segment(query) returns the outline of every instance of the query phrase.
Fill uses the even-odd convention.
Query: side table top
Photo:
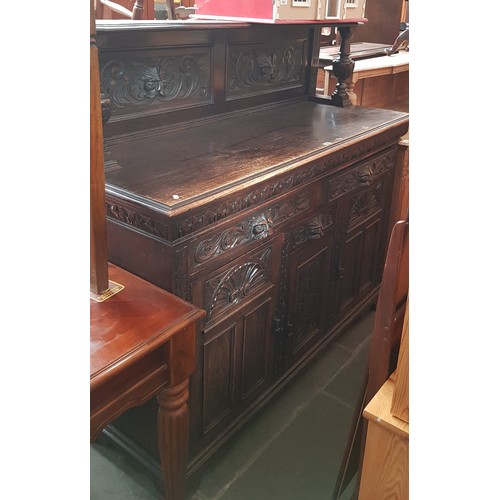
[[[90,375],[91,389],[100,385],[111,377],[131,366],[136,360],[143,357],[167,341],[186,326],[205,316],[205,311],[116,266],[109,264],[109,279],[124,286],[124,289],[103,302],[90,300]]]

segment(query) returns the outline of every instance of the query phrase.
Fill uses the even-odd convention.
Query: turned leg
[[[165,493],[167,500],[185,500],[185,479],[188,455],[189,415],[187,403],[189,396],[188,384],[190,379],[186,380],[177,385],[165,388],[157,396],[159,405],[158,420],[159,447],[161,462],[164,474]]]
[[[346,82],[351,78],[354,68],[354,62],[350,56],[350,41],[352,34],[350,27],[340,27],[339,30],[341,38],[341,42],[339,54],[339,58],[333,61],[333,72],[337,80],[336,88],[334,92],[331,96],[334,105],[341,107],[349,106],[352,104],[348,95]]]
[[[355,84],[352,77],[346,82],[346,91],[352,104],[355,105],[357,104],[357,96],[354,92],[354,88]]]

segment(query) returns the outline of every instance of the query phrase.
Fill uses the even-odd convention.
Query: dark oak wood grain
[[[315,97],[316,71],[319,50],[319,24],[253,25],[243,23],[98,24],[98,45],[103,89],[111,103],[111,119],[104,126],[109,258],[113,263],[195,305],[207,313],[196,337],[196,368],[190,380],[190,445],[187,475],[191,480],[208,464],[209,459],[274,396],[376,299],[386,251],[399,139],[408,129],[408,114],[382,109],[335,105],[332,99]],[[135,416],[123,414],[112,427],[160,461],[159,451],[148,447],[136,430]],[[183,392],[172,396],[182,408]]]

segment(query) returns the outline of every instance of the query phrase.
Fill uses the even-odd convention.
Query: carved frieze
[[[399,137],[396,131],[392,130],[365,142],[348,147],[334,153],[330,157],[310,163],[296,172],[278,177],[274,182],[260,186],[252,191],[242,195],[219,206],[209,208],[204,212],[195,215],[176,224],[175,232],[177,239],[221,220],[226,217],[283,193],[321,175],[327,171],[354,160],[384,145],[394,142]],[[330,182],[330,200],[359,185],[355,178],[350,173],[341,175]],[[372,168],[373,177],[388,169],[393,168],[395,164],[395,151],[392,151],[374,161]]]
[[[276,89],[300,87],[304,85],[304,75],[305,41],[301,40],[279,42],[279,44],[267,43],[247,45],[229,45],[228,52],[227,100],[239,97],[266,92]]]
[[[131,226],[137,229],[166,240],[168,236],[167,226],[158,221],[117,204],[110,202],[106,202],[106,209],[107,217],[111,218],[120,222]]]
[[[174,49],[163,50],[161,55],[149,56],[144,51],[133,56],[133,52],[123,56],[117,55],[107,60],[101,61],[101,82],[104,93],[110,101],[111,111],[111,116],[128,113],[149,108],[154,112],[174,109],[195,103],[210,103],[212,99],[211,93],[210,76],[211,59],[209,47],[188,51],[184,48]]]
[[[196,247],[194,258],[196,264],[201,264],[241,245],[249,242],[262,239],[272,235],[272,227],[276,224],[280,223],[309,207],[310,203],[310,192],[308,191],[295,200],[288,200],[265,210],[262,214],[258,214],[247,219],[213,237],[201,241]]]
[[[232,267],[221,275],[209,280],[205,284],[205,302],[207,314],[207,320],[211,319],[217,313],[239,303],[243,300],[251,293],[264,284],[270,282],[270,268],[272,248],[268,246],[260,256],[248,261],[243,264]]]
[[[251,190],[221,204],[206,207],[204,211],[196,214],[187,219],[173,222],[173,241],[217,222],[227,217],[284,193],[313,179],[336,167],[353,160],[382,145],[391,143],[396,135],[394,131],[390,131],[375,140],[371,139],[365,143],[354,145],[334,153],[329,157],[312,162],[298,170],[278,177],[267,184],[260,185]],[[355,169],[334,177],[329,183],[329,201],[361,185],[369,183],[369,178],[374,179],[380,174],[395,167],[396,150],[387,153],[374,159],[370,163],[371,176],[366,175],[365,165],[359,172]],[[112,204],[108,203],[107,210],[108,216],[142,231],[167,240],[167,225],[134,212],[129,209],[118,205],[114,200]],[[292,205],[285,204],[278,209],[280,215],[265,213],[276,225],[279,217],[285,217],[286,210],[291,210]],[[292,210],[299,209],[298,203]]]
[[[302,170],[280,178],[273,183],[262,186],[246,194],[243,194],[236,199],[227,202],[215,209],[210,209],[187,220],[181,222],[176,232],[179,238],[203,227],[214,223],[228,216],[250,207],[289,190],[294,187],[299,185],[325,171],[326,166],[319,162],[310,165]]]

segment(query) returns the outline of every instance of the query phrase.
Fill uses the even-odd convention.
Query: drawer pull
[[[236,227],[231,228],[212,238],[201,241],[196,248],[195,255],[195,262],[202,263],[223,253],[247,242],[256,240],[263,239],[273,234],[272,227],[273,223],[272,219],[268,218],[263,214],[251,218],[243,222]]]
[[[264,215],[260,215],[250,220],[250,224],[252,239],[260,239],[265,238],[273,234],[272,228],[273,222],[271,219],[267,219]]]
[[[306,229],[307,239],[317,239],[321,238],[324,234],[321,224],[316,221],[313,221],[306,226]]]

